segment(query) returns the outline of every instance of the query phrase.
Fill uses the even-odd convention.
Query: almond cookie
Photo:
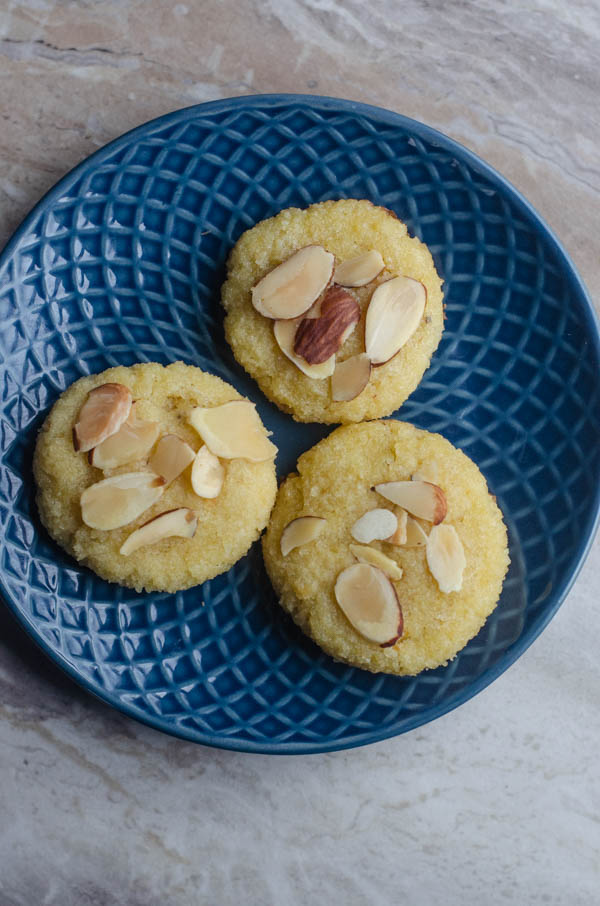
[[[300,457],[296,473],[289,475],[281,485],[262,547],[266,568],[284,609],[321,648],[338,660],[375,672],[412,675],[447,663],[476,635],[498,602],[508,564],[507,534],[502,515],[477,466],[444,438],[394,419],[340,427]]]
[[[241,236],[229,256],[226,281],[222,289],[222,303],[226,311],[225,334],[237,361],[256,379],[267,398],[301,422],[345,423],[380,417],[395,411],[418,385],[441,338],[443,327],[443,293],[431,254],[421,241],[408,235],[407,228],[391,211],[362,200],[349,199],[315,204],[304,210],[291,208],[256,225]]]
[[[154,363],[112,368],[100,374],[79,379],[64,392],[52,408],[39,433],[33,462],[40,518],[52,537],[70,554],[105,579],[140,590],[174,592],[203,582],[230,568],[259,536],[267,522],[276,495],[275,450],[253,405],[227,383],[192,366],[179,362],[166,366]]]

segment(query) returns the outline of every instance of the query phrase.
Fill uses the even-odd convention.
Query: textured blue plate
[[[192,740],[233,749],[279,753],[324,751],[369,743],[413,728],[464,702],[505,670],[543,629],[567,593],[588,549],[597,515],[600,466],[599,342],[597,325],[586,292],[560,244],[523,198],[500,176],[459,145],[421,124],[379,109],[340,100],[297,96],[236,98],[194,107],[155,120],[108,145],[71,172],[38,204],[9,243],[0,260],[1,376],[0,442],[1,580],[5,601],[39,645],[80,684],[123,711],[155,727]],[[364,197],[393,209],[430,247],[446,283],[446,332],[424,381],[397,415],[422,427],[443,433],[478,463],[507,516],[512,563],[499,606],[480,633],[449,666],[411,679],[378,676],[337,664],[308,641],[280,611],[264,571],[259,544],[227,574],[186,593],[141,595],[104,582],[63,554],[41,527],[35,509],[30,465],[37,429],[60,392],[80,375],[142,360],[184,360],[219,374],[255,400],[280,449],[278,466],[282,475],[327,429],[299,425],[273,408],[235,363],[223,338],[219,293],[227,252],[243,230],[283,208],[337,197]]]

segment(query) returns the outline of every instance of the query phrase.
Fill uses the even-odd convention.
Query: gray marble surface
[[[408,735],[367,748],[322,756],[272,758],[215,751],[171,739],[128,720],[81,692],[40,654],[0,607],[0,906],[164,906],[329,903],[494,906],[506,903],[593,905],[600,899],[600,717],[597,655],[599,542],[558,615],[531,649],[498,681],[459,710]],[[195,102],[238,94],[285,91],[338,95],[385,106],[434,125],[482,155],[524,192],[562,239],[595,297],[599,286],[600,117],[598,60],[600,9],[596,0],[512,0],[410,0],[401,4],[388,0],[251,0],[245,3],[217,2],[11,0],[0,5],[0,246],[36,200],[69,168],[116,135],[152,117]]]

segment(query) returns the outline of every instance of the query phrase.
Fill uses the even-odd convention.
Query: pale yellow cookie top
[[[160,422],[161,434],[176,433],[196,451],[202,446],[201,438],[187,421],[194,406],[214,406],[243,398],[231,385],[195,367],[178,362],[165,367],[155,363],[112,368],[99,374],[79,379],[66,390],[52,408],[39,433],[34,459],[34,474],[38,489],[37,502],[42,521],[53,538],[69,553],[105,579],[138,589],[174,591],[196,585],[226,570],[244,554],[266,525],[276,492],[275,468],[272,460],[254,463],[241,459],[223,460],[225,478],[221,493],[214,499],[199,498],[191,488],[189,468],[166,489],[160,500],[133,522],[119,529],[104,531],[91,528],[82,522],[80,496],[84,489],[105,477],[101,471],[89,464],[87,455],[74,451],[71,432],[79,411],[90,390],[104,383],[115,382],[129,387],[136,402],[136,413],[141,419]],[[119,553],[120,547],[133,530],[159,514],[180,507],[190,507],[199,517],[194,538],[167,538],[126,556]],[[119,467],[112,474],[146,469],[146,461]]]
[[[225,326],[226,337],[238,362],[256,379],[266,396],[297,420],[305,422],[344,423],[376,418],[389,414],[399,407],[419,383],[441,338],[443,327],[443,300],[442,285],[429,250],[419,239],[409,236],[405,225],[392,212],[363,200],[346,199],[315,204],[304,210],[290,208],[248,230],[240,238],[229,256],[227,278],[222,289],[222,303],[226,311]],[[372,249],[381,252],[386,268],[370,285],[349,290],[361,307],[362,315],[360,323],[338,352],[338,362],[364,352],[364,325],[367,306],[374,289],[384,281],[400,274],[424,283],[427,293],[425,312],[416,331],[401,350],[388,362],[373,369],[368,385],[358,397],[348,402],[332,402],[329,378],[316,380],[305,375],[282,353],[273,336],[273,322],[258,313],[251,304],[251,288],[267,273],[301,247],[320,244],[334,254],[338,263]]]
[[[297,471],[282,483],[263,543],[265,565],[283,607],[315,642],[336,659],[376,672],[411,674],[446,663],[477,633],[497,603],[509,561],[506,530],[501,513],[478,467],[443,437],[392,419],[341,427],[300,457]],[[384,648],[365,639],[354,629],[335,602],[334,585],[339,572],[356,562],[348,546],[355,543],[349,531],[357,519],[373,507],[396,508],[372,489],[375,483],[410,479],[415,471],[433,466],[439,485],[446,495],[448,510],[444,523],[454,525],[467,557],[461,591],[442,594],[427,565],[425,549],[392,546],[386,542],[371,543],[401,566],[404,576],[394,583],[404,616],[404,636],[392,647]],[[325,517],[325,527],[317,539],[282,556],[280,546],[282,531],[292,519],[304,515]],[[422,520],[426,533],[432,527]]]

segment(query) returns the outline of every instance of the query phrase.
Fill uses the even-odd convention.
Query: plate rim
[[[553,230],[529,201],[506,177],[468,148],[444,133],[415,119],[385,108],[348,99],[299,93],[270,93],[235,96],[187,106],[153,118],[121,134],[79,162],[46,191],[28,212],[0,251],[0,270],[4,266],[35,219],[89,167],[150,130],[162,128],[196,114],[207,115],[243,107],[295,104],[305,107],[344,111],[399,127],[454,154],[488,179],[504,196],[508,196],[552,246],[579,301],[596,357],[600,361],[600,317],[593,304],[590,295],[569,254]],[[257,754],[314,754],[358,748],[398,736],[438,719],[473,698],[505,672],[534,642],[553,618],[572,588],[590,551],[600,523],[600,483],[596,488],[590,515],[582,528],[573,567],[567,578],[551,592],[552,602],[532,624],[527,632],[510,644],[497,661],[464,689],[442,702],[404,719],[401,727],[331,739],[319,742],[269,742],[230,738],[223,734],[193,731],[170,724],[166,718],[140,712],[108,691],[94,688],[82,674],[40,636],[25,614],[13,601],[0,572],[0,595],[9,612],[34,643],[81,688],[104,703],[138,722],[177,738],[218,749]]]

